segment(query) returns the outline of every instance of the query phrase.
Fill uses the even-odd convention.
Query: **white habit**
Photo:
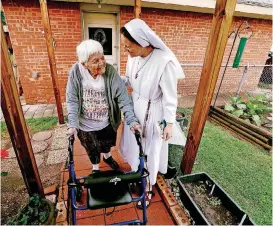
[[[142,20],[135,19],[124,25],[133,38],[137,41],[144,47],[152,44],[156,48],[145,58],[140,57],[128,58],[126,69],[126,81],[133,89],[132,97],[135,113],[143,129],[144,121],[148,106],[148,101],[151,100],[151,102],[148,119],[146,123],[145,138],[142,138],[142,142],[144,151],[147,156],[147,167],[150,174],[150,184],[154,185],[156,182],[157,173],[160,172],[164,174],[167,172],[168,156],[168,142],[163,141],[159,123],[164,119],[170,123],[175,123],[177,104],[177,77],[184,77],[183,71],[176,58],[173,54],[156,35]],[[139,162],[139,148],[136,142],[134,134],[130,130],[129,126],[125,124],[120,144],[120,152],[135,172],[138,168]],[[141,43],[143,37],[147,39],[147,43]],[[147,61],[144,67],[141,66]],[[141,68],[136,77],[137,71]],[[140,41],[140,36],[142,36]]]

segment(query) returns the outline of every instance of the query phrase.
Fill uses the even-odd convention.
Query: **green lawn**
[[[57,117],[45,117],[43,118],[37,118],[27,119],[26,122],[27,125],[32,134],[43,130],[47,130],[51,129],[55,126],[57,125],[58,119]],[[7,129],[6,124],[5,122],[1,122],[1,139],[8,139],[9,137]]]
[[[226,130],[207,121],[204,131],[193,171],[195,172],[199,172],[203,171],[208,173],[249,215],[253,219],[256,224],[262,225],[271,225],[272,213],[272,159],[270,154],[263,150],[237,138]],[[181,147],[171,146],[170,151],[170,161],[178,167],[179,167],[183,150]]]

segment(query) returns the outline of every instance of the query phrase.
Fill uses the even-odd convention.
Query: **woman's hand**
[[[167,124],[167,125],[164,130],[163,133],[163,140],[167,141],[168,140],[172,137],[172,124],[168,123]]]
[[[77,132],[76,128],[69,128],[67,132],[67,135],[71,136],[72,135],[76,135],[77,133]]]
[[[138,123],[136,124],[132,127],[130,129],[134,134],[137,130],[140,134],[142,133],[142,129],[140,124]]]

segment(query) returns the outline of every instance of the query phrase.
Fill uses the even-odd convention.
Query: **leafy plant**
[[[36,194],[29,198],[29,200],[28,204],[23,207],[18,214],[7,222],[7,225],[39,225],[45,222],[47,219],[49,215],[49,208],[47,204],[48,203],[43,202],[43,199],[38,195]]]
[[[263,114],[267,112],[271,112],[272,110],[271,106],[269,105],[270,99],[269,95],[267,94],[256,95],[256,96],[248,94],[247,99],[246,101],[243,101],[241,97],[231,97],[231,101],[225,105],[225,110],[236,116],[241,118],[251,123],[255,124],[259,126],[262,124],[263,116]]]

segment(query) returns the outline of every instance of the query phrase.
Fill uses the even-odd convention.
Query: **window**
[[[97,41],[100,42],[103,47],[104,51],[104,55],[112,55],[112,28],[108,28],[94,27],[90,27],[88,28],[89,34],[89,39],[92,39]]]

